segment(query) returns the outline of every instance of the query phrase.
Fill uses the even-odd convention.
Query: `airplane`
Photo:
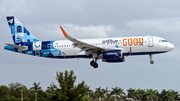
[[[13,40],[14,44],[8,44],[3,48],[10,51],[11,51],[30,55],[49,58],[65,59],[74,58],[86,58],[91,59],[93,60],[89,63],[92,67],[97,68],[98,66],[97,60],[101,59],[103,62],[114,63],[125,62],[125,56],[142,55],[149,55],[151,64],[154,64],[154,61],[152,59],[152,55],[155,54],[168,52],[174,49],[174,45],[163,38],[155,36],[145,36],[123,37],[105,38],[83,39],[76,39],[68,35],[62,27],[61,25],[60,28],[64,36],[64,37],[69,40],[61,40],[43,41],[36,39],[23,25],[16,17],[12,16],[7,16],[7,19],[10,30]]]

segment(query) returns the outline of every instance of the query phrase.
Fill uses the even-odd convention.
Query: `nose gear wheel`
[[[149,54],[150,60],[150,64],[154,64],[154,61],[152,59],[152,54]]]

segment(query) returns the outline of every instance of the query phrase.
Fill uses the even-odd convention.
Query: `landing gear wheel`
[[[98,66],[98,65],[95,61],[91,61],[90,64],[92,66],[95,68],[99,67]]]
[[[98,66],[98,64],[96,62],[95,65],[92,67],[97,68]]]
[[[154,61],[152,60],[149,62],[152,64],[154,64]]]
[[[94,66],[95,64],[94,60],[93,62],[92,60],[90,63],[91,66]]]

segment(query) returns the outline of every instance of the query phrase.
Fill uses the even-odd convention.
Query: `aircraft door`
[[[153,47],[154,46],[153,37],[149,37],[148,40],[148,47]]]

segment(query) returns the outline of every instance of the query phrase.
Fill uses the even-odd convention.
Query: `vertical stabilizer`
[[[29,43],[35,41],[39,41],[23,26],[23,25],[16,17],[12,16],[8,16],[7,19],[8,24],[10,29],[11,35],[13,39],[14,44],[18,45],[24,43]]]

